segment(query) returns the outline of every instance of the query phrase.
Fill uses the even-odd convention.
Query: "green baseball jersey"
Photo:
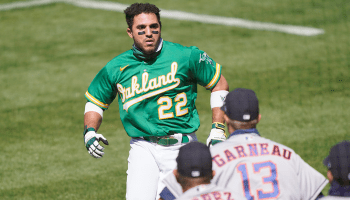
[[[198,113],[196,109],[195,103],[197,96],[197,83],[209,90],[213,88],[221,77],[221,66],[209,57],[205,52],[200,50],[196,47],[186,47],[179,44],[168,42],[162,40],[159,53],[155,58],[149,59],[144,59],[136,54],[134,49],[124,52],[113,59],[103,68],[98,73],[91,83],[85,95],[86,99],[95,104],[103,109],[107,109],[117,95],[118,98],[120,117],[127,134],[131,137],[152,136],[161,136],[170,135],[176,133],[191,133],[197,130],[200,124]]]

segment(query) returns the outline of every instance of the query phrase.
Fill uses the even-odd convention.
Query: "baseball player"
[[[184,193],[177,199],[180,200],[197,200],[220,199],[226,199],[233,200],[244,199],[244,196],[240,197],[228,190],[210,183],[211,179],[215,176],[215,171],[212,171],[212,159],[209,148],[205,145],[199,142],[193,142],[181,147],[177,159],[177,169],[174,170],[174,174],[178,183],[180,184]]]
[[[325,200],[350,199],[350,141],[342,141],[331,148],[329,155],[325,158],[323,163],[328,169],[327,176],[329,181],[331,185],[328,196],[320,199]]]
[[[213,164],[213,169],[216,173],[212,181],[213,184],[232,190],[233,193],[243,196],[248,200],[259,199],[286,199],[290,200],[311,199],[315,199],[323,197],[322,190],[328,182],[326,178],[310,166],[298,155],[291,149],[283,145],[262,137],[260,135],[256,127],[261,118],[259,111],[259,103],[254,91],[247,89],[239,88],[230,92],[226,97],[225,103],[222,109],[225,113],[224,118],[229,131],[231,134],[225,142],[221,142],[210,148]],[[169,200],[180,196],[181,192],[178,185],[175,184],[174,178],[170,175],[163,180],[166,186],[162,193],[163,200]]]
[[[120,117],[126,132],[131,138],[128,162],[126,199],[138,199],[153,200],[159,197],[159,193],[163,187],[161,181],[166,173],[175,168],[176,164],[175,159],[181,146],[189,142],[197,140],[195,133],[199,126],[199,119],[195,104],[197,93],[197,83],[211,91],[210,103],[212,110],[213,126],[208,138],[208,143],[213,143],[225,140],[223,112],[219,109],[223,104],[223,98],[228,94],[228,85],[225,79],[221,74],[221,65],[217,63],[204,52],[196,47],[185,47],[179,44],[165,41],[161,38],[161,31],[160,10],[154,5],[146,3],[134,3],[124,11],[128,25],[127,32],[128,36],[133,39],[134,43],[131,49],[115,57],[101,69],[91,83],[85,95],[88,101],[85,106],[84,123],[84,139],[86,148],[92,157],[99,158],[104,155],[104,148],[98,143],[101,141],[108,146],[106,138],[97,132],[102,122],[103,114],[116,97],[119,105]]]
[[[283,145],[262,137],[260,135],[256,127],[261,118],[259,111],[259,103],[254,91],[242,88],[238,88],[229,93],[226,98],[225,103],[222,109],[225,113],[224,118],[229,131],[231,134],[228,140],[212,147],[211,151],[213,159],[213,167],[216,172],[213,182],[218,185],[229,188],[233,188],[235,192],[246,197],[248,200],[259,199],[287,199],[291,200],[310,199],[315,199],[319,197],[323,188],[329,182],[326,178],[310,166],[298,155],[291,149]]]

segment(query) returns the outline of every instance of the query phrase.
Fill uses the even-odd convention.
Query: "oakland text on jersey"
[[[123,110],[128,110],[129,107],[139,102],[151,97],[173,89],[177,87],[180,83],[180,79],[175,77],[177,71],[178,65],[177,61],[171,64],[171,70],[166,76],[164,75],[148,80],[149,75],[146,71],[142,75],[141,86],[139,85],[137,76],[133,76],[131,82],[131,87],[124,88],[122,85],[118,83],[117,86],[120,97],[123,103],[128,99],[134,97],[136,94],[147,93],[147,94],[141,96],[131,100],[127,102],[123,105]],[[157,89],[167,85],[171,84],[176,83],[172,85],[149,93],[149,91]]]
[[[272,145],[267,143],[253,143],[251,144],[246,144],[237,146],[233,146],[231,149],[227,148],[226,150],[222,151],[222,155],[220,154],[216,154],[213,158],[214,163],[218,166],[221,167],[227,163],[233,160],[248,157],[264,156],[268,155],[272,155],[282,157],[285,159],[290,160],[292,153],[292,152],[287,149],[283,148],[279,148],[281,147],[275,143],[270,151],[269,149],[269,145],[273,146]]]

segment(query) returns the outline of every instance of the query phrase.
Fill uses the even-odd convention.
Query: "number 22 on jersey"
[[[264,161],[266,162],[252,163],[242,163],[237,166],[237,170],[241,176],[242,180],[243,189],[245,196],[248,200],[273,199],[278,198],[279,194],[280,194],[278,182],[277,177],[277,169],[275,164],[271,161]],[[256,191],[251,191],[251,181],[253,180],[248,177],[254,177],[252,176],[261,178],[263,185],[267,186],[263,188],[272,188],[267,191],[265,191],[261,188],[257,188]],[[261,177],[262,175],[261,174],[263,171],[268,172],[271,174],[269,176]],[[253,196],[256,192],[257,198]]]
[[[160,106],[161,105],[158,110],[159,118],[160,119],[167,119],[175,117],[173,112],[168,112],[172,107],[173,106],[171,97],[164,96],[160,98],[159,98],[157,102]],[[175,113],[177,117],[180,116],[184,115],[188,113],[188,108],[183,109],[184,105],[185,107],[187,103],[187,98],[186,93],[180,93],[176,95],[175,100],[176,104],[175,105]]]

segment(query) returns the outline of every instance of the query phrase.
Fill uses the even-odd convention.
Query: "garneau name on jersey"
[[[213,168],[216,172],[212,182],[220,186],[233,189],[235,193],[245,196],[248,199],[287,199],[291,200],[310,199],[315,199],[327,183],[327,179],[321,174],[309,165],[294,151],[288,147],[270,140],[262,137],[257,134],[257,130],[252,130],[252,133],[236,134],[232,135],[229,139],[212,147],[211,152],[213,157]]]
[[[290,160],[292,153],[292,152],[287,149],[282,149],[277,145],[273,145],[272,152],[268,151],[269,145],[268,143],[250,143],[252,144],[247,144],[238,146],[234,146],[231,150],[227,149],[223,151],[224,155],[217,154],[213,156],[213,160],[216,165],[220,167],[221,167],[227,163],[238,158],[251,157],[261,156],[268,155],[272,155],[282,157],[288,160]]]

